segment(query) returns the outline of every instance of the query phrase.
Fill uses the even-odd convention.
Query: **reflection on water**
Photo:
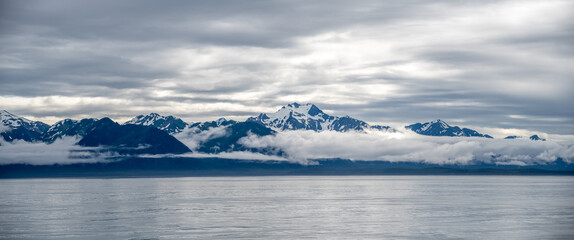
[[[309,176],[301,177],[287,176],[283,177],[231,177],[175,178],[93,179],[40,179],[0,180],[0,239],[235,239],[239,238],[288,239],[314,238],[321,239],[379,239],[383,238],[442,239],[464,238],[479,239],[574,239],[574,177],[508,176]]]

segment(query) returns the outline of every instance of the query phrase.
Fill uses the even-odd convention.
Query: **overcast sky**
[[[262,112],[274,112],[281,106],[291,102],[314,103],[332,115],[348,115],[372,123],[403,124],[428,121],[440,118],[454,125],[469,126],[494,135],[537,132],[574,135],[574,1],[407,1],[100,1],[10,1],[2,0],[0,8],[0,108],[22,116],[51,123],[63,118],[110,117],[121,122],[138,115],[152,112],[178,116],[187,121],[203,121],[224,117],[241,120]]]

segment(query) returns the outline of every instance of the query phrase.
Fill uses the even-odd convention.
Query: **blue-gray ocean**
[[[393,239],[574,239],[574,177],[554,176],[280,176],[259,177],[128,178],[118,179],[26,179],[0,180],[0,239]]]

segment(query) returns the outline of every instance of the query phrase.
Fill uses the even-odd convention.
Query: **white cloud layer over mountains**
[[[239,143],[249,147],[258,148],[275,147],[284,150],[285,156],[269,156],[258,153],[244,152],[229,152],[217,154],[208,154],[195,152],[179,155],[145,155],[145,157],[211,157],[254,160],[262,160],[288,161],[304,164],[312,164],[314,159],[326,159],[341,158],[341,159],[424,163],[446,165],[469,165],[485,163],[490,164],[526,166],[531,165],[544,165],[555,161],[560,158],[569,163],[574,162],[574,146],[569,146],[550,141],[533,141],[526,139],[493,139],[469,137],[439,137],[425,136],[407,132],[398,132],[394,133],[374,131],[368,133],[350,132],[345,133],[329,131],[318,132],[310,131],[284,131],[273,135],[261,137],[252,135],[240,139]],[[92,152],[98,152],[97,148],[84,148],[74,145],[77,140],[72,138],[66,138],[49,145],[44,143],[31,143],[20,141],[13,143],[2,142],[0,149],[0,164],[23,163],[40,164],[109,161],[105,158],[111,156],[100,153],[96,155]],[[203,134],[187,134],[183,132],[175,136],[193,151],[203,141],[225,134],[224,127],[210,129]]]
[[[67,137],[65,138],[56,140],[53,144],[49,144],[42,142],[28,142],[20,140],[12,142],[5,142],[4,139],[0,138],[0,164],[19,164],[23,163],[35,165],[65,164],[80,163],[88,163],[109,161],[105,159],[111,155],[99,154],[96,155],[91,152],[99,150],[97,148],[77,146],[76,144],[79,139],[72,137]]]
[[[382,132],[360,133],[345,133],[326,131],[316,133],[309,131],[286,131],[273,136],[258,137],[253,135],[240,140],[243,144],[252,147],[279,147],[289,154],[288,158],[298,161],[302,160],[328,158],[338,158],[356,160],[377,160],[395,162],[415,162],[446,165],[457,164],[463,165],[484,163],[493,164],[526,165],[544,164],[555,161],[558,157],[570,161],[574,161],[574,146],[566,146],[553,142],[541,142],[522,139],[511,140],[470,137],[439,137],[425,136],[412,133],[390,133]]]

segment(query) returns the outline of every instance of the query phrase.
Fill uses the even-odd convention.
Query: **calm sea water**
[[[574,177],[504,176],[319,176],[300,177],[288,176],[284,177],[230,177],[174,178],[94,179],[34,179],[0,180],[0,239],[261,239],[531,239],[574,239]]]

